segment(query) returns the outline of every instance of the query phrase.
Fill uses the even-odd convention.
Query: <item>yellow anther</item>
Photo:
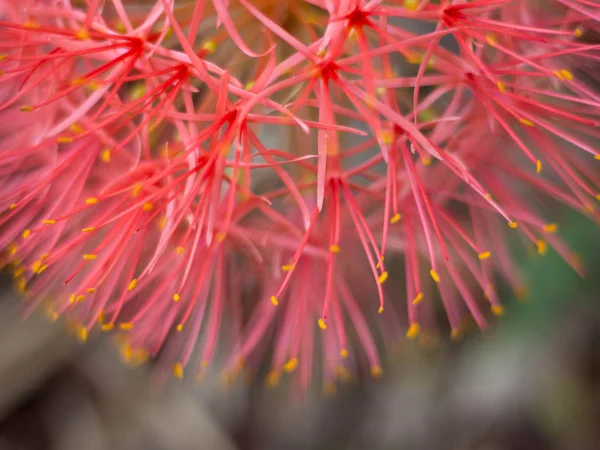
[[[177,246],[175,250],[176,254],[181,255],[184,251],[185,250],[183,246]]]
[[[388,278],[388,273],[387,271],[383,271],[385,272],[381,273],[377,280],[379,284],[383,284]]]
[[[76,32],[75,37],[80,40],[86,40],[90,39],[90,35],[88,31],[84,28],[83,28]]]
[[[536,173],[540,173],[542,169],[542,164],[540,160],[537,160],[536,163]]]
[[[251,90],[253,87],[255,83],[254,81],[247,81],[249,82],[245,83],[244,88],[246,90]]]
[[[109,331],[113,329],[114,328],[114,324],[112,323],[108,323],[106,324],[102,324],[101,327],[102,331]]]
[[[16,279],[23,275],[26,269],[26,267],[25,265],[21,265],[16,268],[13,273],[13,277]],[[33,271],[33,268],[32,269]]]
[[[432,164],[433,160],[431,156],[427,155],[421,159],[422,163],[426,166],[430,166]]]
[[[202,43],[202,49],[209,53],[213,53],[216,49],[217,45],[215,41],[213,40],[209,40]]]
[[[133,197],[136,197],[140,192],[142,188],[142,184],[140,183],[138,183],[133,187],[132,192]]]
[[[80,86],[86,83],[86,78],[81,77],[77,77],[79,78],[76,78],[71,81],[71,85],[78,86]]]
[[[349,355],[349,353],[347,349],[341,349],[340,352],[340,356],[342,359],[346,359]]]
[[[504,94],[506,91],[506,85],[501,81],[496,81],[496,85],[498,88],[498,90]]]
[[[461,339],[462,339],[464,333],[462,329],[463,328],[453,328],[451,331],[451,335],[450,335],[452,340],[457,341]]]
[[[486,251],[478,254],[478,258],[481,260],[483,260],[487,259],[491,256],[491,252],[490,251]]]
[[[267,375],[265,382],[268,387],[274,387],[278,385],[280,379],[280,375],[278,372],[272,371]]]
[[[329,249],[331,253],[337,254],[340,253],[341,250],[339,245],[335,244],[332,244]]]
[[[36,21],[29,19],[23,25],[24,28],[29,29],[36,29],[40,27],[40,26]]]
[[[97,292],[97,289],[92,287],[93,288],[88,288],[87,291],[88,294],[93,294]]]
[[[176,328],[177,331],[180,332],[183,330],[183,324],[181,323],[177,325]]]
[[[286,272],[290,272],[294,270],[295,266],[294,264],[289,264],[287,265],[283,265],[281,268],[282,271]]]
[[[71,143],[75,140],[71,137],[65,136],[60,136],[62,137],[58,137],[57,140],[58,143],[62,143],[64,144]]]
[[[143,211],[151,211],[153,208],[153,204],[150,202],[145,202],[142,207]]]
[[[180,294],[176,293],[173,296],[173,301],[176,302],[180,301],[181,297],[180,298]]]
[[[594,154],[594,159],[596,160],[600,160],[600,154],[596,154],[595,156]]]
[[[497,44],[497,40],[494,36],[490,35],[486,35],[486,38],[485,36],[486,41],[491,47],[495,47]]]
[[[29,229],[27,229],[23,231],[22,236],[25,240],[26,239],[31,235],[31,230]]]
[[[87,198],[85,202],[86,204],[91,205],[96,204],[100,201],[96,198],[92,198],[94,197],[90,198]]]
[[[562,77],[561,79],[568,80],[566,81],[570,81],[573,79],[573,75],[571,71],[564,69],[562,69],[561,68],[560,73]]]
[[[490,200],[491,200],[492,196],[490,193],[485,193],[484,196],[485,199]]]
[[[433,269],[430,270],[430,275],[435,282],[438,283],[440,282],[440,278],[438,273]]]
[[[384,309],[381,305],[378,309],[378,314],[382,314],[384,310]]]
[[[404,8],[411,11],[415,11],[419,6],[419,0],[404,0],[403,3]]]
[[[95,227],[86,227],[88,228],[83,228],[82,231],[83,232],[85,233],[94,231],[95,229]]]
[[[132,279],[128,286],[128,290],[131,291],[136,287],[137,283],[137,279],[133,278],[135,279]]]
[[[16,284],[17,291],[21,293],[25,293],[26,289],[27,283],[26,279],[23,277],[21,277],[17,279]]]
[[[109,163],[111,159],[111,153],[109,149],[104,149],[101,154],[101,160],[106,163]]]
[[[510,221],[512,222],[508,222],[509,227],[513,229],[516,229],[518,226],[517,222],[516,222]]]
[[[49,219],[46,219],[42,220],[42,223],[47,225],[51,225],[56,223],[56,220]]]
[[[381,377],[383,375],[383,371],[380,365],[371,365],[370,369],[370,373],[372,377],[377,378]]]
[[[1,61],[7,58],[8,56],[9,55],[5,53],[1,53],[0,56],[0,61]]]
[[[276,296],[271,296],[270,298],[271,302],[274,306],[278,306],[279,303],[278,300]]]
[[[75,301],[77,302],[81,302],[85,300],[86,296],[84,295],[78,295],[77,297],[76,295]]]
[[[76,294],[71,294],[69,298],[69,303],[71,304],[75,303],[76,299]]]
[[[88,335],[88,330],[84,326],[80,326],[78,332],[78,337],[81,342],[83,342],[87,341]]]
[[[69,127],[72,132],[79,134],[83,132],[84,130],[80,125],[76,124],[73,124]]]
[[[182,379],[184,375],[184,368],[182,364],[183,363],[178,362],[173,365],[172,370],[173,376],[179,379]]]
[[[84,260],[96,260],[98,255],[94,254],[84,254],[83,257]]]
[[[42,265],[42,262],[38,260],[33,263],[31,268],[33,272],[34,273],[38,273],[38,272]]]
[[[127,331],[132,329],[133,327],[133,323],[129,322],[124,322],[119,325],[119,328],[124,331]]]
[[[494,315],[500,317],[504,315],[504,307],[501,305],[492,305],[491,310]]]
[[[574,33],[577,38],[580,38],[583,34],[583,29],[580,27],[576,27]]]
[[[390,220],[391,225],[392,224],[395,224],[399,222],[401,218],[401,214],[400,213],[396,213]]]
[[[159,230],[163,230],[165,227],[167,223],[167,217],[163,215],[159,220],[157,225]]]
[[[423,299],[424,298],[424,294],[421,292],[419,292],[415,297],[412,302],[415,305],[419,304]]]
[[[415,339],[419,334],[421,330],[421,328],[419,324],[415,322],[416,323],[412,323],[406,333],[406,337],[409,339]]]
[[[394,139],[394,135],[392,131],[388,130],[382,130],[378,132],[378,136],[381,141],[385,144],[387,145],[391,145],[393,143]]]
[[[29,105],[25,105],[25,106],[20,107],[20,111],[23,112],[30,112],[34,111],[34,109],[33,107]]]
[[[37,274],[40,274],[45,271],[48,267],[49,266],[45,264],[43,265],[38,269]]]
[[[217,232],[215,236],[216,238],[217,243],[221,243],[224,242],[227,236],[227,234],[223,232]]]
[[[524,125],[529,127],[533,127],[534,125],[534,124],[531,120],[524,118],[519,118],[519,122]]]
[[[291,373],[295,371],[298,365],[298,359],[294,357],[289,360],[284,364],[283,369],[286,373]]]
[[[319,318],[318,320],[318,324],[319,326],[322,330],[326,330],[327,328],[327,326],[323,318]]]
[[[12,210],[16,209],[17,206],[16,203],[12,203],[9,207],[10,210]]]
[[[546,254],[547,252],[547,245],[545,241],[543,240],[539,240],[536,242],[537,250],[538,254],[542,256]]]

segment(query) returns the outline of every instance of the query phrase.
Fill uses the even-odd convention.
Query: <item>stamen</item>
[[[501,305],[492,305],[491,310],[494,315],[500,317],[504,315],[504,307]]]
[[[378,280],[377,280],[379,284],[383,284],[388,278],[388,273],[389,272],[385,271],[378,277]]]
[[[286,362],[283,367],[283,370],[288,373],[291,373],[295,371],[298,365],[298,359],[296,358],[292,358]]]
[[[433,269],[431,269],[430,272],[430,274],[433,280],[437,283],[439,283],[440,282],[440,278],[438,273]]]
[[[101,154],[101,160],[105,163],[109,163],[111,159],[111,153],[109,149],[104,149]]]
[[[380,365],[372,365],[370,368],[370,372],[371,376],[375,378],[379,378],[383,375],[383,371]]]
[[[491,256],[491,252],[490,251],[486,251],[478,254],[478,258],[481,260],[483,260],[487,259]]]
[[[392,224],[395,224],[399,222],[401,218],[401,214],[400,213],[396,213],[390,220],[391,225]]]
[[[294,264],[287,264],[289,265],[284,265],[281,267],[282,271],[286,272],[290,272],[294,270],[295,266]]]
[[[415,339],[419,334],[421,330],[421,328],[419,324],[415,322],[416,323],[412,323],[406,333],[406,337],[409,339]]]
[[[172,368],[172,372],[173,376],[179,379],[183,379],[184,374],[184,370],[183,366],[181,362],[178,362],[174,364]]]
[[[424,297],[424,294],[421,292],[419,292],[413,300],[412,302],[414,306],[415,305],[420,304]]]
[[[318,320],[318,324],[319,326],[322,330],[326,330],[327,328],[327,326],[323,318],[319,318]]]

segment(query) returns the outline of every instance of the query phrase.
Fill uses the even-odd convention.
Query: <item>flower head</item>
[[[228,376],[237,374],[243,365],[257,369],[271,349],[269,384],[275,384],[285,372],[297,374],[297,385],[306,390],[318,368],[327,389],[354,370],[382,374],[382,350],[403,335],[410,339],[439,328],[437,310],[445,310],[451,335],[459,338],[469,317],[483,330],[491,317],[505,312],[495,285],[503,279],[522,295],[526,286],[507,248],[512,236],[519,236],[527,248],[542,255],[552,247],[580,273],[583,265],[560,239],[553,206],[557,201],[597,220],[599,139],[600,103],[596,65],[600,61],[599,16],[590,0],[480,0],[465,2],[416,0],[284,1],[249,0],[61,2],[0,0],[0,246],[31,311],[43,305],[52,320],[69,315],[81,341],[97,330],[118,330],[125,359],[133,362],[160,357],[175,376],[203,371],[220,359]]]

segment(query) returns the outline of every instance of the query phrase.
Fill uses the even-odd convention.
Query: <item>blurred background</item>
[[[320,391],[299,396],[285,387],[266,389],[261,381],[224,387],[216,375],[200,383],[194,380],[173,380],[165,387],[157,389],[147,365],[133,368],[124,365],[110,336],[96,336],[82,346],[62,326],[48,322],[40,312],[22,323],[19,316],[20,302],[11,292],[9,277],[3,281],[0,320],[0,450],[90,450],[113,449],[131,450],[238,449],[370,449],[522,450],[600,449],[600,243],[597,225],[573,214],[560,218],[560,232],[573,249],[580,254],[588,274],[582,280],[551,250],[545,257],[523,254],[520,265],[530,284],[527,301],[507,300],[506,314],[484,336],[475,330],[458,344],[445,337],[426,346],[408,341],[384,363],[384,376],[380,379],[354,380],[328,396]]]

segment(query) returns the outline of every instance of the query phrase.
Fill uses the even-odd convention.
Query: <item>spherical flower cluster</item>
[[[0,249],[30,312],[42,307],[53,321],[65,315],[83,342],[95,331],[116,331],[126,359],[135,362],[160,356],[177,378],[219,364],[229,378],[269,360],[268,384],[276,384],[284,374],[293,372],[296,384],[306,390],[318,373],[326,390],[354,372],[382,373],[380,352],[403,337],[412,338],[447,327],[457,339],[470,317],[484,330],[491,315],[504,313],[495,285],[505,281],[521,294],[525,285],[508,249],[512,234],[542,255],[552,246],[579,272],[582,265],[559,238],[552,211],[559,202],[598,220],[594,205],[599,197],[600,121],[600,4],[593,0],[63,0],[0,0]],[[449,325],[438,320],[443,307]]]

